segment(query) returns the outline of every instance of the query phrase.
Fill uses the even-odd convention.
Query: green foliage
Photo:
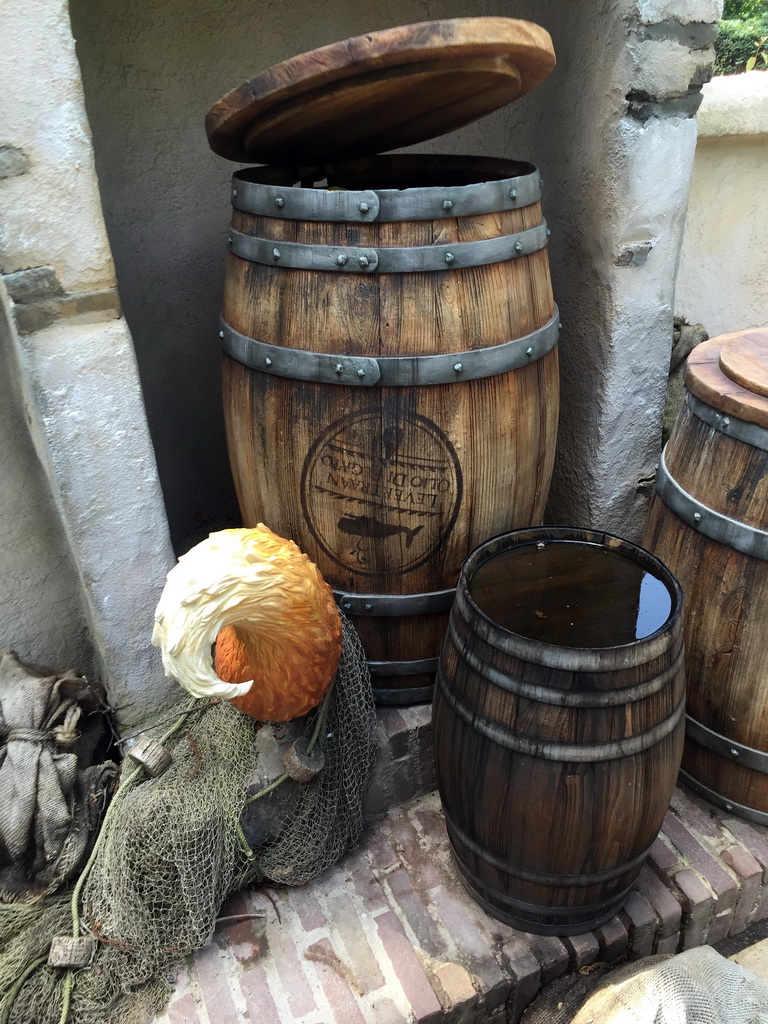
[[[764,14],[768,14],[768,0],[725,0],[722,18],[725,20],[745,20],[759,17]]]
[[[752,55],[747,61],[746,66],[746,71],[754,70],[756,66],[762,64],[764,70],[768,67],[768,48],[765,47],[768,40],[768,36],[761,36],[755,43],[755,49]]]
[[[756,58],[751,67],[760,67],[765,61],[765,41],[762,37],[768,37],[768,9],[762,15],[745,20],[725,20],[720,22],[719,32],[715,45],[716,56],[714,70],[716,74],[733,74],[745,71],[751,58]]]

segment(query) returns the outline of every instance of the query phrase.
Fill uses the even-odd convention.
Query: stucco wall
[[[4,511],[0,590],[0,640],[31,660],[94,674],[102,680],[124,723],[139,721],[165,705],[173,684],[164,679],[158,652],[150,645],[153,610],[173,559],[139,385],[131,337],[119,312],[112,260],[103,218],[66,0],[6,0],[0,7],[2,127],[0,138],[0,250],[3,377],[8,403],[0,415],[0,441],[4,444],[0,504]]]
[[[22,659],[61,668],[71,667],[84,674],[93,672],[93,650],[83,606],[79,579],[45,473],[32,444],[23,399],[6,303],[0,302],[0,482],[0,521],[4,525],[0,534],[0,646],[14,648]],[[0,294],[5,288],[0,281]]]
[[[755,71],[742,75],[717,77],[704,89],[704,98],[698,115],[699,132],[677,284],[676,312],[693,322],[701,322],[713,336],[745,328],[768,326],[768,246],[765,239],[768,220],[768,72]]]

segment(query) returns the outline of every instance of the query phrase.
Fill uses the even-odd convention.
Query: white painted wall
[[[753,71],[742,75],[717,77],[704,88],[704,98],[698,116],[699,134],[677,283],[676,312],[693,322],[703,323],[711,337],[747,328],[768,326],[768,247],[765,230],[768,223],[768,71]]]
[[[0,411],[0,444],[5,448],[0,479],[0,506],[5,511],[0,570],[0,641],[30,660],[97,675],[125,724],[143,720],[164,707],[175,685],[164,679],[159,654],[150,644],[154,608],[173,557],[144,411],[130,333],[114,309],[80,313],[89,296],[108,294],[114,285],[114,271],[103,218],[66,0],[5,0],[0,7],[2,130],[0,147],[12,147],[18,158],[11,174],[0,179],[0,271],[17,277],[30,268],[52,268],[63,300],[48,326],[19,336],[14,321],[14,307],[4,286],[0,290],[3,386],[9,403]]]
[[[0,646],[16,649],[21,659],[60,668],[73,668],[87,676],[94,667],[93,649],[83,605],[79,578],[45,473],[33,446],[21,388],[13,338],[13,327],[8,316],[8,302],[0,302],[0,493]],[[4,296],[4,286],[0,280],[0,297]]]

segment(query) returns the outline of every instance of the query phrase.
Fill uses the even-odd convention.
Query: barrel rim
[[[349,173],[368,172],[368,168],[389,172],[421,174],[438,170],[453,173],[460,171],[472,172],[472,178],[458,188],[515,178],[539,175],[538,168],[532,162],[504,157],[482,156],[467,154],[423,154],[415,153],[393,154],[384,153],[356,159],[327,161],[306,165],[291,163],[258,165],[239,169],[232,174],[233,184],[240,181],[266,185],[270,184],[295,187],[295,181],[321,180],[330,176],[337,178]],[[369,189],[375,191],[410,192],[412,188],[441,187],[436,185],[415,185],[407,188]],[[354,189],[349,191],[369,191],[367,187]]]
[[[683,592],[679,582],[669,568],[646,548],[610,533],[578,527],[546,527],[523,528],[500,534],[479,544],[467,556],[461,568],[454,609],[461,609],[462,603],[469,607],[483,625],[482,638],[498,649],[521,659],[562,670],[601,672],[647,663],[669,652],[669,642],[682,627]],[[673,604],[665,621],[655,632],[627,644],[589,648],[568,647],[526,637],[496,623],[472,598],[469,591],[469,582],[473,573],[492,557],[515,547],[540,541],[572,541],[609,547],[631,555],[634,561],[646,567],[666,585]],[[638,656],[630,660],[626,657],[631,651]]]
[[[299,168],[291,165],[267,166],[244,169],[233,174],[231,193],[233,208],[249,216],[294,221],[376,224],[450,220],[522,209],[540,203],[544,184],[536,167],[530,163],[501,158],[439,157],[428,158],[405,154],[399,157],[371,159]]]

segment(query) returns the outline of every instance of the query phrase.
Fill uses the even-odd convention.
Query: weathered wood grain
[[[468,550],[493,534],[541,521],[551,476],[559,405],[557,351],[522,368],[486,379],[429,386],[357,388],[276,378],[224,358],[224,404],[231,463],[242,514],[248,526],[260,521],[300,544],[335,589],[357,593],[412,594],[452,588]],[[362,275],[282,269],[228,256],[223,316],[240,333],[283,347],[369,356],[438,354],[485,348],[522,336],[546,324],[554,312],[546,249],[508,262],[444,272]],[[361,224],[287,221],[234,212],[233,228],[275,240],[338,245],[421,246],[494,237],[539,224],[539,203],[515,211],[435,221]],[[354,619],[370,660],[411,660],[437,656],[446,615]],[[386,188],[387,159],[371,162],[378,185]],[[422,685],[412,677],[381,683],[402,689]]]
[[[206,129],[212,150],[235,161],[268,163],[301,158],[304,162],[380,152],[438,136],[468,123],[508,103],[545,80],[556,64],[550,35],[537,24],[509,18],[484,17],[441,20],[391,28],[338,42],[295,56],[260,73],[217,101],[206,116]]]
[[[688,358],[685,373],[685,383],[688,390],[703,401],[727,414],[768,428],[768,405],[759,389],[759,383],[748,389],[724,371],[720,364],[721,349],[726,346],[730,349],[733,342],[737,345],[745,335],[752,340],[758,339],[763,351],[768,343],[768,329],[756,329],[746,332],[736,332],[713,339],[696,347]],[[745,374],[745,368],[742,363],[742,379],[756,376],[757,367],[753,362]]]
[[[672,512],[657,494],[653,499],[643,543],[669,565],[682,584],[686,601],[686,670],[688,681],[688,707],[690,716],[722,736],[762,751],[768,751],[768,672],[766,668],[766,625],[768,621],[768,562],[743,554],[698,532]],[[693,497],[715,511],[760,530],[768,530],[768,452],[708,427],[684,404],[665,452],[670,475]],[[768,400],[757,389],[768,382],[765,359],[768,354],[768,331],[731,334],[705,343],[692,352],[686,372],[687,389],[714,408],[750,423],[768,427]],[[697,781],[726,799],[768,814],[768,775],[742,765],[687,738],[683,768]],[[733,380],[734,374],[751,383],[749,391]]]
[[[725,375],[751,393],[761,396],[768,396],[768,329],[764,328],[751,331],[738,332],[722,343],[719,358],[719,365]]]
[[[543,934],[576,934],[593,929],[618,910],[642,866],[645,852],[659,831],[677,776],[683,744],[685,686],[682,653],[681,593],[670,573],[644,552],[623,541],[617,550],[641,561],[666,583],[674,597],[671,616],[655,636],[616,648],[560,648],[516,635],[484,619],[466,597],[478,559],[475,552],[463,570],[441,659],[433,706],[433,729],[438,780],[449,833],[460,870],[473,893],[492,914],[519,928]],[[544,529],[521,531],[545,541],[564,537],[601,543],[599,533]],[[518,543],[520,531],[497,542]],[[627,743],[643,748],[625,752]]]

